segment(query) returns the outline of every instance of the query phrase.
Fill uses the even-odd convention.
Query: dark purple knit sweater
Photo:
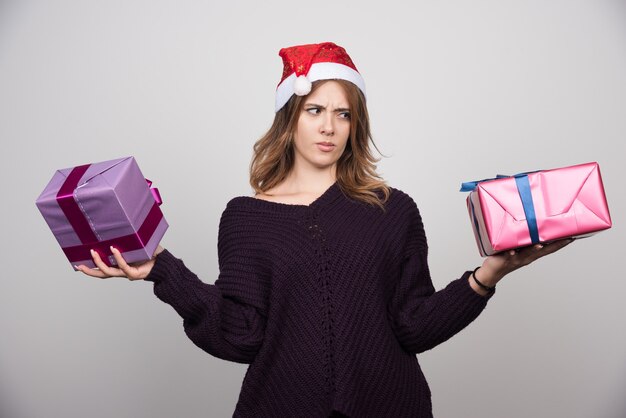
[[[184,332],[200,348],[220,359],[249,364],[233,417],[328,417],[334,409],[354,418],[371,417],[432,417],[430,391],[415,354],[431,349],[459,332],[479,315],[492,295],[484,297],[475,292],[468,283],[469,270],[435,293],[427,263],[427,243],[420,214],[413,198],[392,186],[385,214],[379,208],[348,198],[336,182],[310,205],[296,205],[265,201],[248,196],[236,196],[228,202],[220,220],[218,238],[219,276],[214,284],[204,283],[167,249],[159,254],[147,280],[154,282],[154,293],[161,300],[171,305],[183,319]]]

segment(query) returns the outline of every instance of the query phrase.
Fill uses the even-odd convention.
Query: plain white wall
[[[442,345],[419,356],[432,389],[435,416],[475,418],[527,417],[618,418],[626,416],[626,364],[624,247],[626,96],[626,4],[618,0],[504,1],[489,0],[463,1],[364,2],[355,0],[306,2],[174,1],[155,0],[65,1],[0,0],[0,183],[3,193],[0,221],[0,414],[1,418],[148,417],[231,417],[246,366],[213,358],[188,341],[177,313],[153,295],[151,284],[120,279],[100,280],[73,272],[33,202],[57,169],[131,155],[164,195],[163,210],[171,226],[162,243],[209,284],[217,278],[217,225],[226,202],[234,196],[251,194],[247,174],[253,143],[269,126],[274,114],[274,92],[283,67],[277,50],[294,44],[333,41],[347,49],[366,81],[375,142],[384,155],[378,171],[392,185],[412,195],[422,211],[430,246],[430,266],[437,289],[480,263],[459,185],[464,181],[598,160],[614,222],[613,229],[576,243],[506,278],[482,315],[465,330]]]

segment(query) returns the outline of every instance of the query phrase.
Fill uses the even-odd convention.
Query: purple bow
[[[153,188],[152,185],[152,181],[146,178],[146,180],[150,188],[150,190],[154,198],[158,205],[161,205],[162,203],[162,199],[158,190],[158,188]]]

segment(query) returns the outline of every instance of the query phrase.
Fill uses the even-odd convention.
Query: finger
[[[563,248],[568,245],[575,240],[570,238],[568,239],[562,239],[546,244],[546,250],[543,252],[547,255],[557,251]]]
[[[112,246],[110,248],[116,261],[119,268],[131,281],[137,278],[137,268],[129,265],[125,260],[121,254],[119,250]]]
[[[520,248],[516,249],[514,255],[516,255],[518,259],[524,259],[530,257],[534,255],[543,248],[543,244],[533,244],[535,245],[530,245]]]
[[[118,277],[124,273],[121,270],[117,268],[107,266],[101,259],[99,254],[95,251],[91,249],[91,253],[95,264],[105,275],[113,277]]]
[[[97,269],[93,268],[89,268],[83,265],[79,265],[81,266],[75,266],[78,270],[85,274],[89,276],[100,278],[109,278],[110,276],[105,275],[103,272]]]
[[[540,248],[536,245],[537,249],[531,258],[531,262],[535,260],[545,256],[553,253],[559,250],[567,245],[574,240],[568,239],[561,240],[555,241],[548,243],[544,243]]]
[[[531,263],[535,260],[541,256],[541,252],[544,248],[543,244],[534,244],[515,249],[509,251],[510,259],[509,263],[516,268],[518,268]]]

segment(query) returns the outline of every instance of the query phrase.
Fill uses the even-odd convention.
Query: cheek
[[[306,140],[308,136],[310,136],[309,132],[311,131],[308,128],[306,123],[299,122],[294,133],[294,140],[298,141],[299,140]]]
[[[344,122],[346,123],[339,124],[338,131],[339,136],[346,141],[349,140],[350,133],[350,129],[351,127],[349,122]]]
[[[350,122],[344,122],[346,123],[341,124],[342,133],[347,137],[349,136],[351,126]]]
[[[349,138],[345,141],[344,141],[342,146],[341,147],[341,154],[343,154],[348,146],[348,144]]]

